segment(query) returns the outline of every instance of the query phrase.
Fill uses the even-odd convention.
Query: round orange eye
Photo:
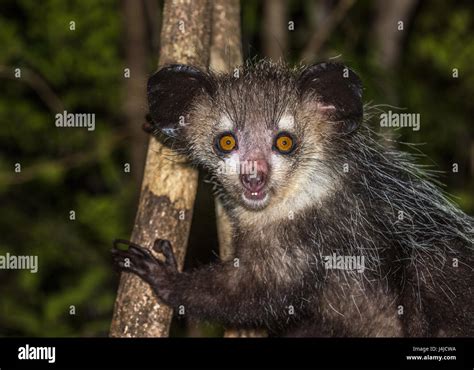
[[[223,152],[229,152],[235,149],[236,147],[236,141],[235,137],[231,134],[224,134],[219,138],[218,143],[218,149]]]
[[[293,138],[287,134],[281,134],[276,138],[275,145],[276,149],[280,152],[285,154],[289,153],[293,150],[294,146]]]

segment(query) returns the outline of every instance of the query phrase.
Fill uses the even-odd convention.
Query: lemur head
[[[207,168],[218,185],[220,195],[245,211],[256,212],[279,204],[306,201],[319,197],[328,184],[330,163],[325,163],[325,156],[331,145],[331,138],[340,135],[350,135],[361,123],[363,112],[361,83],[356,74],[340,63],[322,63],[299,69],[290,69],[282,65],[265,61],[247,66],[227,75],[215,75],[187,65],[168,65],[156,72],[148,81],[148,100],[155,133],[168,137],[176,148],[184,149],[191,159]]]

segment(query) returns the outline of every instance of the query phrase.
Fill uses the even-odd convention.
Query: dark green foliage
[[[0,254],[39,255],[39,273],[8,270],[0,271],[2,282],[0,290],[0,335],[46,336],[105,335],[108,329],[115,292],[115,278],[111,271],[108,252],[113,238],[128,235],[133,214],[132,197],[135,191],[122,163],[127,156],[124,140],[116,140],[123,128],[120,122],[120,93],[123,82],[123,64],[120,52],[120,14],[115,2],[52,2],[13,1],[2,4],[0,66],[13,77],[14,68],[22,68],[22,78],[31,70],[42,77],[59,98],[67,112],[96,113],[96,130],[91,132],[81,128],[59,129],[55,127],[55,111],[51,111],[33,88],[17,79],[1,78],[2,96],[0,103],[0,172],[2,215],[0,219]],[[14,163],[21,163],[22,172],[14,173]],[[76,21],[76,31],[69,30],[69,21]],[[76,315],[69,315],[71,305],[75,306]],[[75,210],[75,220],[70,220],[70,210]]]

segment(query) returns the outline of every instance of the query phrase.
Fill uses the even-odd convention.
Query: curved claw
[[[122,239],[117,239],[113,242],[115,250],[114,248],[114,250],[122,252],[128,252],[135,255],[142,257],[149,257],[155,260],[159,263],[161,263],[161,261],[160,261],[154,257],[150,250],[130,241]],[[129,248],[127,250],[123,250],[117,247],[120,244],[128,245]]]
[[[177,263],[171,244],[168,240],[162,239],[156,239],[153,246],[153,250],[164,255],[166,265],[167,265],[175,270],[177,270]]]
[[[121,244],[126,245],[130,247],[133,247],[131,246],[141,249],[145,249],[141,246],[131,241],[124,239],[115,239],[113,242],[114,249],[115,248],[119,249],[117,246]]]

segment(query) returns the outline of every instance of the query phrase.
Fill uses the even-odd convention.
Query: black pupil
[[[231,141],[229,138],[226,142],[226,145],[231,145]]]

